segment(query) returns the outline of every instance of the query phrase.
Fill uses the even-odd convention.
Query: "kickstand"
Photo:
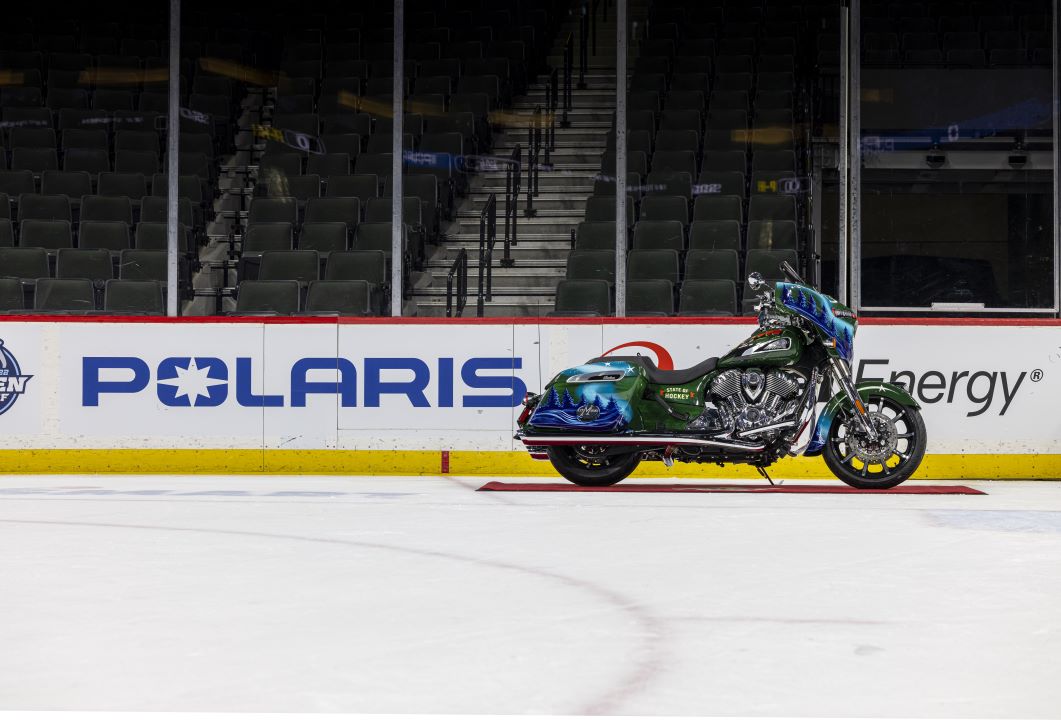
[[[763,466],[755,466],[760,475],[766,479],[767,479],[771,486],[777,485],[781,485],[784,481],[779,481],[778,483],[774,483],[774,482],[770,477]]]

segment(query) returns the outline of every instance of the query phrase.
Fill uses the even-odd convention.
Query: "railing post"
[[[591,23],[592,47],[592,53],[595,57],[597,53],[597,12],[599,0],[593,0]]]
[[[586,89],[585,75],[588,58],[587,45],[589,37],[588,16],[588,2],[583,2],[580,18],[579,67],[579,76],[578,89]]]
[[[518,175],[519,171],[518,158],[519,149],[518,145],[506,166],[506,176],[504,232],[504,247],[501,267],[514,267],[514,261],[510,255],[510,247],[515,244],[516,222],[517,214],[516,210],[518,186]]]
[[[493,249],[496,242],[496,196],[492,194],[489,199],[486,210],[487,212],[488,256],[487,273],[487,299],[492,301],[492,259]]]
[[[477,309],[477,317],[483,317],[485,301],[484,292],[484,277],[486,260],[486,246],[485,215],[481,213],[480,220],[480,234],[479,251],[478,274]]]
[[[506,206],[512,216],[512,232],[511,245],[514,246],[518,244],[518,197],[520,188],[522,161],[522,148],[517,144],[511,157],[514,164],[510,164],[510,171],[512,175],[512,193],[510,201]]]
[[[558,71],[554,68],[551,74],[550,117],[550,148],[555,151],[556,114],[559,108],[558,99]]]
[[[467,249],[461,248],[447,275],[446,284],[446,317],[452,317],[454,304],[453,295],[454,278],[456,275],[456,290],[457,294],[456,305],[456,316],[461,317],[466,306],[467,294]]]
[[[541,107],[539,104],[532,115],[532,124],[529,131],[530,146],[528,150],[527,183],[527,207],[524,214],[529,218],[537,215],[533,205],[533,198],[537,195],[539,186],[539,156],[541,145],[541,133],[540,129],[541,119]]]
[[[569,113],[572,108],[572,93],[573,57],[573,35],[569,33],[565,42],[564,57],[564,77],[563,100],[563,115],[561,121],[561,127],[570,127]]]

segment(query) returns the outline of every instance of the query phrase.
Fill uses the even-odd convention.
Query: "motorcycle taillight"
[[[529,418],[537,404],[537,395],[528,391],[523,398],[523,409],[517,421],[518,425],[523,425]]]

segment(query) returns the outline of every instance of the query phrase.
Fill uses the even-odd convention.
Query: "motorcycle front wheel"
[[[877,440],[871,440],[861,424],[847,408],[841,410],[834,419],[823,453],[824,460],[831,471],[846,484],[861,489],[888,489],[898,485],[910,477],[921,463],[927,445],[927,432],[921,414],[916,408],[905,406],[882,396],[871,396],[864,400],[868,418],[877,431]]]
[[[548,455],[553,466],[563,477],[575,484],[582,486],[600,487],[616,484],[631,474],[639,464],[640,460],[639,452],[616,454],[608,454],[602,446],[557,446],[548,448]]]

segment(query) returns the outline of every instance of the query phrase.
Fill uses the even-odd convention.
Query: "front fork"
[[[848,398],[855,411],[855,416],[865,432],[872,441],[877,441],[878,433],[868,419],[866,409],[857,392],[847,367],[839,358],[830,356],[829,360],[834,376]]]

